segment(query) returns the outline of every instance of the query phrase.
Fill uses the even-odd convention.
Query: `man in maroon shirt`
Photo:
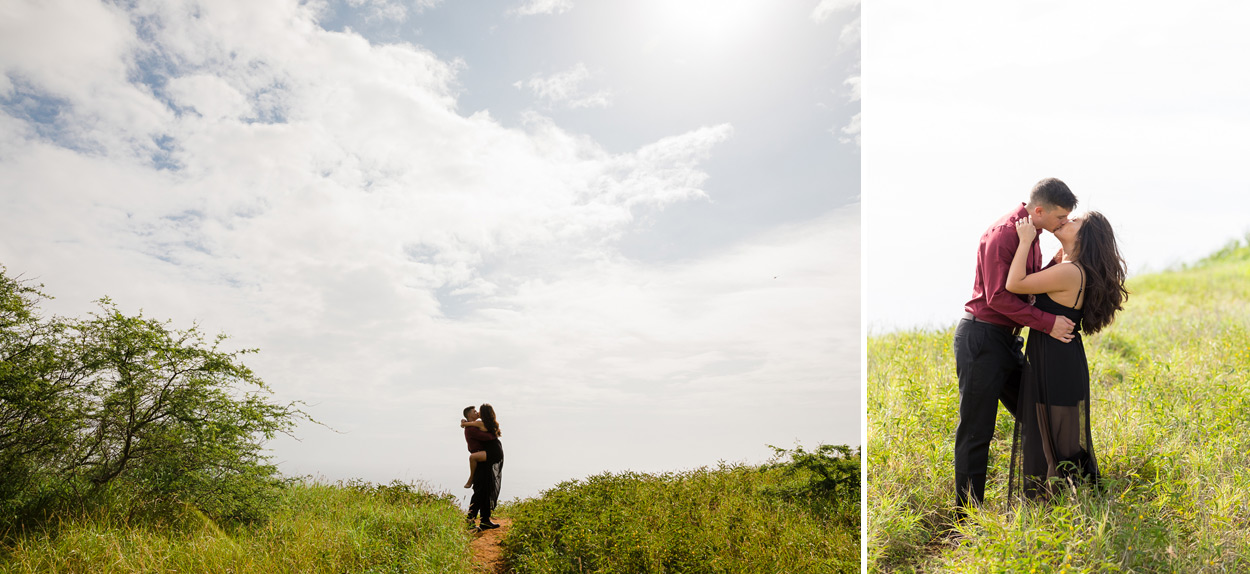
[[[469,426],[464,428],[464,433],[468,451],[472,453],[484,452],[483,441],[496,440],[495,436],[474,426]],[[472,422],[480,419],[480,414],[475,406],[468,406],[463,411],[464,418],[462,421]],[[479,461],[484,459],[486,457],[482,457]]]
[[[1029,200],[992,224],[980,239],[972,299],[966,303],[964,316],[956,328],[953,344],[960,395],[959,420],[955,436],[956,512],[962,517],[964,506],[982,502],[988,464],[989,445],[995,428],[998,402],[1002,402],[1013,416],[1017,416],[1017,398],[1024,359],[1020,331],[1024,325],[1068,343],[1072,338],[1073,322],[1065,317],[1044,312],[1032,306],[1028,298],[1008,292],[1005,287],[1006,278],[1019,241],[1015,226],[1016,220],[1029,216],[1037,227],[1052,232],[1064,225],[1077,200],[1068,187],[1059,179],[1047,178],[1037,183],[1030,192]],[[1042,258],[1038,241],[1035,237],[1025,271],[1032,273],[1042,269]]]
[[[471,474],[470,480],[466,487],[472,487],[474,492],[467,517],[470,528],[480,512],[482,521],[475,527],[479,530],[498,528],[499,525],[491,521],[492,506],[489,501],[484,499],[485,492],[478,491],[485,488],[483,481],[474,480],[477,471],[473,470],[476,464],[487,460],[485,442],[498,441],[498,437],[475,426],[465,426],[464,433],[468,449],[471,454],[470,462]],[[461,422],[472,422],[480,419],[481,415],[475,406],[467,406],[463,411],[464,418]],[[492,472],[489,468],[483,471],[486,475]]]

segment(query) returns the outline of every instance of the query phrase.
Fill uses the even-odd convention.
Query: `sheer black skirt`
[[[479,464],[475,473],[473,488],[474,493],[473,500],[478,509],[488,507],[493,510],[497,505],[502,482],[502,472],[504,460],[504,454],[500,440],[492,440],[483,442],[483,446],[487,456],[486,460]]]
[[[1026,353],[1026,366],[1022,377],[1012,451],[1009,495],[1020,495],[1032,499],[1048,497],[1057,487],[1072,488],[1085,483],[1099,485],[1099,471],[1092,441],[1088,367],[1080,334],[1068,343],[1063,343],[1042,332],[1030,332]]]

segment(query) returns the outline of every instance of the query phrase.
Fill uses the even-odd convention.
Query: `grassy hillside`
[[[754,467],[731,465],[666,475],[607,474],[561,484],[539,497],[501,506],[496,514],[513,520],[503,548],[513,572],[526,573],[769,572],[826,573],[859,572],[859,457],[827,456],[830,451],[818,450],[785,462]],[[126,499],[97,499],[92,509],[49,508],[49,520],[0,533],[0,574],[48,572],[136,574],[190,572],[245,574],[296,573],[478,574],[469,544],[473,536],[450,495],[430,494],[415,486],[397,483],[385,487],[352,482],[335,484],[297,483],[286,489],[267,520],[249,524],[226,524],[212,520],[188,505],[175,512],[167,501],[146,502]]]
[[[69,573],[192,573],[209,572],[238,574],[305,573],[475,573],[468,547],[469,537],[462,514],[449,496],[432,495],[410,485],[374,486],[362,483],[335,484],[298,484],[286,490],[276,512],[264,523],[222,527],[190,507],[172,515],[164,505],[152,516],[144,516],[135,501],[115,500],[94,510],[59,510],[47,525],[4,534],[0,541],[0,573],[64,572]]]
[[[730,465],[675,474],[653,475],[632,473],[599,475],[583,481],[570,481],[507,509],[514,522],[503,545],[510,564],[520,573],[667,573],[821,573],[860,572],[859,465],[857,454],[846,467],[855,473],[855,488],[821,489],[818,476],[793,466],[753,467]]]
[[[1242,241],[1186,268],[1132,278],[1127,306],[1110,328],[1084,340],[1090,363],[1094,449],[1107,480],[1105,493],[1082,490],[1066,493],[1049,502],[1010,506],[1005,499],[1012,419],[1001,406],[991,456],[986,506],[973,514],[958,545],[942,533],[951,527],[953,488],[953,436],[957,418],[958,391],[951,346],[953,330],[901,332],[868,339],[867,545],[870,572],[1250,572],[1250,426],[1250,246]]]

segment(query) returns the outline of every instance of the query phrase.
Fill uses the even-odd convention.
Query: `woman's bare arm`
[[[1025,218],[1017,221],[1017,230],[1020,241],[1010,267],[1005,286],[1008,291],[1017,294],[1034,294],[1059,292],[1073,288],[1074,280],[1078,282],[1077,271],[1067,266],[1055,266],[1030,274],[1026,273],[1026,264],[1033,240],[1038,232],[1031,222],[1031,218]]]

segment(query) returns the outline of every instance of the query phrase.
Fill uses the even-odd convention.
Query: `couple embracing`
[[[953,344],[960,395],[959,420],[955,436],[956,514],[962,518],[965,508],[983,501],[990,441],[994,432],[999,401],[1016,418],[1008,496],[1021,493],[1030,498],[1046,497],[1055,484],[1099,483],[1099,471],[1091,439],[1089,372],[1081,335],[1097,332],[1111,322],[1129,294],[1124,286],[1127,270],[1108,220],[1097,211],[1068,219],[1078,200],[1065,183],[1050,177],[1034,185],[1027,202],[1000,218],[980,238],[973,294],[955,331]],[[1044,265],[1037,236],[1041,230],[1052,232],[1062,248]],[[1023,325],[1029,327],[1027,346],[1020,334]]]
[[[460,424],[463,429],[467,447],[470,453],[469,459],[470,475],[465,487],[473,489],[467,519],[470,527],[481,531],[500,527],[491,521],[491,514],[497,504],[501,487],[504,456],[500,438],[502,434],[494,409],[488,402],[479,407],[469,406],[463,409],[463,418]],[[479,524],[473,525],[480,513],[481,519]]]

